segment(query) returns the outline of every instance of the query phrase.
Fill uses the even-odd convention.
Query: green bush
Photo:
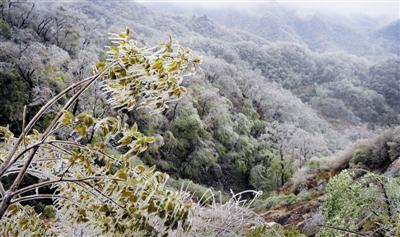
[[[207,181],[208,177],[205,177],[207,170],[210,167],[216,163],[218,159],[218,154],[210,148],[205,146],[201,146],[191,153],[187,158],[189,161],[189,165],[186,166],[184,170],[184,176],[196,180],[200,180]]]
[[[250,171],[250,178],[249,176],[250,183],[254,189],[259,190],[265,191],[270,189],[270,182],[268,178],[267,169],[262,165],[257,165],[253,167],[252,167]]]
[[[22,120],[22,113],[24,105],[27,103],[29,92],[28,88],[26,84],[16,73],[12,72],[0,71],[0,124],[10,124],[14,125],[14,123],[20,124],[18,121]]]
[[[363,166],[369,167],[371,164],[373,160],[372,153],[369,147],[368,146],[363,144],[364,145],[359,145],[354,152],[353,156],[350,162],[354,165],[359,166]]]
[[[267,127],[267,122],[262,120],[257,119],[253,121],[253,125],[251,129],[251,134],[256,137],[264,132],[266,127]]]
[[[1,19],[0,20],[0,34],[2,35],[7,39],[11,39],[12,33],[11,29],[8,23]]]
[[[172,179],[169,179],[168,184],[175,189],[178,190],[182,189],[187,191],[191,194],[193,199],[197,201],[201,201],[203,202],[210,203],[213,198],[217,199],[218,201],[222,200],[222,202],[225,202],[229,200],[229,196],[226,194],[208,187],[195,183],[193,181],[186,179],[180,179],[176,180]]]
[[[274,157],[270,159],[268,170],[267,169],[268,178],[270,181],[270,190],[276,190],[289,180],[293,175],[293,164],[291,160],[287,159],[282,160],[278,157]]]
[[[364,168],[371,170],[380,170],[388,165],[400,156],[400,127],[395,129],[387,130],[379,136],[372,140],[364,143],[358,144],[353,152],[353,156],[350,162],[352,166]]]
[[[318,170],[320,167],[320,162],[319,164],[318,160],[311,158],[307,163],[307,168],[314,171]]]
[[[47,219],[52,220],[54,220],[56,217],[57,212],[56,208],[52,205],[46,205],[42,213],[42,216]]]
[[[188,147],[198,142],[199,139],[204,136],[206,132],[204,128],[203,124],[197,113],[189,110],[184,110],[176,116],[172,123],[172,129],[174,132],[175,137],[179,137],[179,141],[180,140],[185,142],[184,147]]]
[[[399,217],[400,203],[400,180],[376,175],[372,173],[368,173],[355,181],[354,174],[348,170],[344,170],[338,175],[331,179],[326,188],[325,200],[322,209],[322,213],[325,219],[326,225],[363,234],[366,236],[395,236],[396,230],[400,223]],[[318,235],[320,237],[336,237],[343,236],[347,232],[331,228],[323,228]]]
[[[217,126],[214,130],[214,138],[220,142],[226,147],[230,149],[233,149],[239,137],[239,135],[233,131],[232,127],[228,126],[220,125],[221,126]]]
[[[265,198],[256,200],[253,205],[254,210],[257,212],[270,209],[278,205],[290,206],[298,202],[311,200],[315,198],[320,195],[316,192],[307,192],[296,195],[292,193],[290,194],[284,194],[272,195]]]

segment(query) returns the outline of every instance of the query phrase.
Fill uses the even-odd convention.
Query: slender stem
[[[387,207],[387,212],[389,217],[391,221],[394,221],[395,215],[391,205],[389,196],[385,187],[385,184],[379,180],[378,179],[378,183],[379,183],[381,188],[383,192],[384,198],[385,203]]]
[[[0,181],[0,193],[2,197],[2,199],[5,195],[5,190],[3,185]]]
[[[36,148],[34,147],[45,145],[43,144],[48,144],[53,146],[59,150],[69,155],[73,155],[71,153],[65,149],[59,146],[53,145],[56,144],[60,144],[77,147],[82,149],[86,149],[97,153],[110,159],[118,161],[116,159],[96,149],[91,149],[83,145],[79,144],[75,142],[59,140],[47,140],[49,141],[44,141],[36,143],[26,148],[13,159],[10,163],[6,169],[6,172],[2,176],[6,176],[10,174],[9,170],[15,163],[15,162],[27,152],[31,149]],[[49,161],[49,159],[45,160],[41,160],[44,161]],[[55,160],[57,159],[53,159],[51,160]],[[17,172],[12,172],[15,173]]]
[[[25,201],[40,199],[51,199],[60,198],[69,199],[66,197],[61,195],[47,194],[34,194],[36,195],[23,196],[25,197],[18,198],[11,201],[11,204],[20,202]]]
[[[7,171],[13,164],[27,152],[34,148],[38,147],[42,145],[43,145],[44,142],[42,141],[40,142],[38,142],[28,147],[27,147],[13,159],[11,160],[5,170]]]
[[[36,177],[40,177],[41,173],[39,171],[31,170],[28,169],[26,173],[30,174],[31,175]],[[15,168],[17,169],[7,170],[8,171],[4,174],[7,176],[11,174],[16,174],[20,172],[21,168]],[[48,178],[50,177],[45,177]]]
[[[99,176],[92,176],[94,177],[89,177],[78,179],[71,179],[67,178],[59,179],[54,180],[46,181],[28,186],[15,191],[15,192],[12,193],[12,195],[17,195],[36,189],[42,187],[48,186],[55,183],[66,182],[70,182],[74,183],[78,182],[82,182],[90,180],[107,180],[120,181],[124,181],[124,180],[116,178],[111,177]]]
[[[61,175],[60,178],[60,180],[62,180],[66,174],[73,165],[73,162],[71,162]]]
[[[122,209],[124,209],[124,207],[119,204],[111,198],[96,188],[94,187],[90,184],[84,181],[82,182],[92,189],[105,198],[116,205]],[[85,189],[85,187],[79,183],[76,183],[80,186]],[[91,191],[90,192],[93,194]]]
[[[83,149],[89,150],[95,152],[112,160],[117,161],[119,161],[118,160],[111,156],[97,149],[93,149],[75,142],[70,141],[58,140],[49,140],[45,143],[62,144],[77,147]]]
[[[46,131],[42,134],[41,138],[41,142],[45,142],[44,141],[50,134],[52,130],[56,125],[63,114],[65,110],[67,110],[82,93],[96,80],[106,71],[104,69],[103,71],[96,75],[96,76],[89,78],[88,82],[71,98],[69,100],[64,106],[63,109],[59,110],[58,114],[56,116],[52,121],[50,125],[47,127]],[[37,148],[35,148],[31,154],[33,154],[30,156],[34,156],[37,150]],[[29,165],[33,157],[28,159],[26,163]],[[29,129],[30,124],[34,120],[30,120],[32,121],[28,124],[27,129]],[[17,178],[14,183],[18,182],[18,176]],[[13,184],[12,188],[15,185]],[[82,80],[85,81],[86,83],[86,80]]]
[[[22,127],[22,131],[25,130],[26,124],[26,120],[27,106],[25,105],[23,109],[23,114]],[[25,142],[25,138],[24,141],[24,145],[26,146]]]
[[[0,205],[0,220],[3,216],[7,209],[10,204],[13,197],[12,192],[14,192],[22,181],[23,177],[27,171],[27,170],[39,147],[35,147],[31,150],[30,154],[23,167],[18,174],[16,178],[10,188],[6,193]]]
[[[41,146],[45,144],[47,144],[55,146],[54,143],[67,143],[67,141],[64,141],[66,142],[59,140],[61,141],[56,140],[53,140],[49,141],[44,141],[38,142],[26,148],[13,159],[6,168],[7,171],[11,166],[15,164],[16,161],[20,158],[27,152],[32,149],[36,147]],[[62,149],[63,152],[66,149]],[[56,148],[61,148],[57,146]],[[72,145],[69,143],[68,143],[68,144]],[[66,150],[65,152],[67,152]]]
[[[50,145],[62,152],[66,153],[68,155],[73,156],[73,154],[69,151],[63,148],[52,143],[50,143]]]

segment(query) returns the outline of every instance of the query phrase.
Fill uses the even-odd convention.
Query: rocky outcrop
[[[395,160],[395,161],[391,163],[384,173],[384,175],[389,176],[395,177],[400,175],[400,157]]]
[[[287,206],[278,206],[273,209],[266,212],[261,215],[267,223],[277,223],[285,227],[295,227],[308,236],[314,236],[319,230],[319,225],[321,222],[320,206],[322,205],[322,198],[317,198],[316,200],[300,202],[293,205]]]
[[[353,148],[336,157],[331,158],[329,165],[325,165],[326,169],[304,169],[296,175],[302,178],[295,182],[289,182],[281,189],[279,195],[290,198],[295,197],[295,201],[289,202],[285,199],[268,210],[260,214],[264,219],[266,223],[276,223],[282,226],[296,228],[302,232],[305,236],[314,236],[318,233],[323,222],[323,217],[321,213],[321,207],[324,200],[325,188],[331,178],[338,174],[345,169],[354,168],[359,171],[364,170],[371,172],[388,176],[396,177],[400,176],[400,127],[386,131],[379,136],[373,139],[359,143]],[[298,197],[310,196],[305,200]],[[324,162],[321,158],[320,162]]]

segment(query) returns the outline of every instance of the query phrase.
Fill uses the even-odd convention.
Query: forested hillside
[[[322,188],[312,186],[304,192],[298,187],[308,183],[306,176],[318,181],[320,173],[338,173],[344,169],[357,167],[382,175],[399,159],[398,128],[383,145],[378,141],[358,145],[355,151],[346,153],[350,158],[342,158],[341,153],[361,139],[370,139],[386,129],[400,125],[400,92],[399,21],[363,16],[340,18],[330,15],[317,14],[310,16],[302,16],[279,5],[257,11],[217,10],[203,9],[198,13],[186,7],[143,5],[129,1],[111,1],[89,0],[65,2],[1,0],[0,9],[0,124],[9,128],[12,133],[18,135],[24,130],[25,122],[30,120],[46,103],[72,83],[76,83],[92,75],[97,61],[103,62],[108,56],[104,51],[109,32],[121,32],[127,27],[131,29],[131,36],[143,45],[169,41],[170,36],[202,58],[194,76],[185,78],[181,83],[188,91],[178,100],[172,100],[156,113],[151,109],[118,110],[108,104],[110,95],[104,92],[104,85],[98,82],[75,101],[70,110],[72,117],[88,111],[95,120],[110,114],[123,118],[131,126],[136,123],[145,136],[154,136],[154,140],[135,162],[169,174],[172,178],[168,185],[178,189],[184,186],[199,199],[208,187],[220,191],[226,196],[246,190],[259,190],[265,192],[256,207],[257,211],[264,212],[275,206],[271,198],[276,198],[281,205],[280,195],[288,195],[296,201],[313,201],[325,195],[325,185],[331,177],[323,176],[324,184]],[[399,222],[393,213],[398,213],[400,201],[393,197],[395,206],[389,215],[393,220],[389,224],[373,220],[385,226],[372,236],[395,235]],[[60,99],[55,109],[48,110],[34,128],[40,132],[45,131],[66,99]],[[270,213],[263,216],[267,221],[298,228],[310,237],[317,233],[305,233],[303,226],[296,226],[299,221],[285,222]],[[248,236],[268,236],[272,233],[257,226]],[[339,221],[323,211],[328,225],[341,226]],[[368,174],[351,174],[342,179],[368,179]],[[328,229],[324,229],[319,236],[342,236]],[[83,140],[90,145],[92,141],[94,132],[86,134]],[[365,224],[356,231],[368,233],[373,229]],[[330,199],[321,210],[328,210],[334,201]],[[330,193],[336,192],[335,186],[340,184],[328,184]],[[399,173],[398,166],[392,173],[395,178]],[[352,229],[357,223],[341,227]],[[62,129],[55,134],[64,137]],[[353,218],[363,219],[365,213]],[[235,236],[224,231],[225,236]],[[303,175],[303,181],[297,179]],[[251,193],[245,197],[252,198]]]

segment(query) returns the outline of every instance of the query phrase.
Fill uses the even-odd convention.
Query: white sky
[[[393,18],[400,18],[400,0],[325,0],[249,0],[137,0],[137,2],[146,3],[169,3],[189,5],[201,5],[201,7],[209,7],[213,8],[222,7],[224,8],[229,7],[248,7],[252,5],[265,5],[277,3],[286,6],[290,8],[297,9],[301,12],[307,13],[320,12],[327,12],[346,15],[355,14],[366,14],[372,16],[380,16],[384,15]]]
[[[293,0],[291,1],[278,1],[282,4],[294,8],[298,8],[305,11],[311,11],[330,12],[348,15],[351,14],[365,14],[373,16],[377,16],[384,15],[392,17],[400,18],[400,0],[394,1],[350,1],[332,1],[328,0],[318,1],[299,1]]]

